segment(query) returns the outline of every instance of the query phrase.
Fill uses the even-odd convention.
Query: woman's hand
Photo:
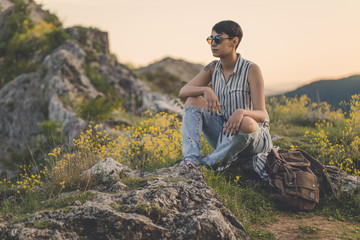
[[[206,102],[206,107],[212,114],[216,114],[216,113],[220,112],[221,106],[219,102],[217,97],[214,92],[210,87],[206,87],[204,91],[204,98]]]
[[[239,131],[241,123],[244,117],[244,109],[237,109],[231,116],[227,122],[224,128],[224,132],[222,132],[228,136],[231,135],[233,135],[238,131]]]

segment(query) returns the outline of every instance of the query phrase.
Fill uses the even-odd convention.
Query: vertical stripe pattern
[[[250,66],[253,64],[252,62],[242,58],[240,54],[238,54],[238,58],[233,71],[226,82],[222,69],[221,63],[219,60],[216,64],[212,77],[212,83],[213,89],[215,93],[218,98],[221,105],[221,114],[225,119],[229,119],[233,112],[237,109],[245,109],[252,110],[253,108],[250,93],[250,88],[247,80]],[[266,114],[266,118],[265,122],[269,122],[268,114]]]
[[[250,92],[250,88],[247,80],[250,67],[253,63],[247,60],[242,58],[240,54],[238,54],[238,58],[233,71],[226,82],[225,79],[220,61],[217,62],[212,76],[212,83],[213,89],[221,105],[221,114],[225,120],[229,119],[230,117],[236,109],[245,109],[252,110],[253,108]],[[269,133],[269,117],[267,111],[266,114],[265,123],[259,123],[259,127],[261,128],[262,134],[261,134],[264,139],[264,144],[263,151],[253,156],[253,162],[254,170],[258,173],[260,177],[266,180],[268,178],[265,167],[267,154],[272,149],[272,143],[271,136]],[[222,140],[222,134],[220,134],[219,143],[220,144]]]

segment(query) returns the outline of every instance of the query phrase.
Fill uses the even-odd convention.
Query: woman
[[[221,170],[227,167],[240,156],[253,156],[255,171],[261,175],[265,174],[264,171],[265,163],[260,156],[266,155],[270,150],[272,146],[269,130],[269,118],[265,106],[264,85],[260,68],[255,64],[243,58],[236,50],[242,38],[242,28],[234,21],[221,21],[212,28],[211,36],[206,39],[210,45],[214,57],[218,57],[219,61],[213,61],[202,69],[199,74],[180,90],[179,96],[186,99],[183,117],[183,126],[182,130],[184,159],[179,166],[190,169],[200,164],[211,167],[217,170]],[[206,139],[215,150],[202,160],[200,152],[200,144],[201,132],[203,132]],[[211,82],[212,88],[208,87]]]

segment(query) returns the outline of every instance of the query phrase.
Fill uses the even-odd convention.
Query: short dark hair
[[[239,41],[239,42],[236,47],[236,50],[242,38],[243,34],[243,32],[239,24],[233,21],[229,20],[226,20],[219,22],[213,26],[212,30],[220,34],[223,33],[227,34],[230,37],[238,37]]]

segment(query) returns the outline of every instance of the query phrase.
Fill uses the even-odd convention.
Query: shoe
[[[187,170],[191,170],[192,169],[197,168],[197,165],[190,161],[184,159],[181,163],[180,161],[179,167],[181,167]]]

